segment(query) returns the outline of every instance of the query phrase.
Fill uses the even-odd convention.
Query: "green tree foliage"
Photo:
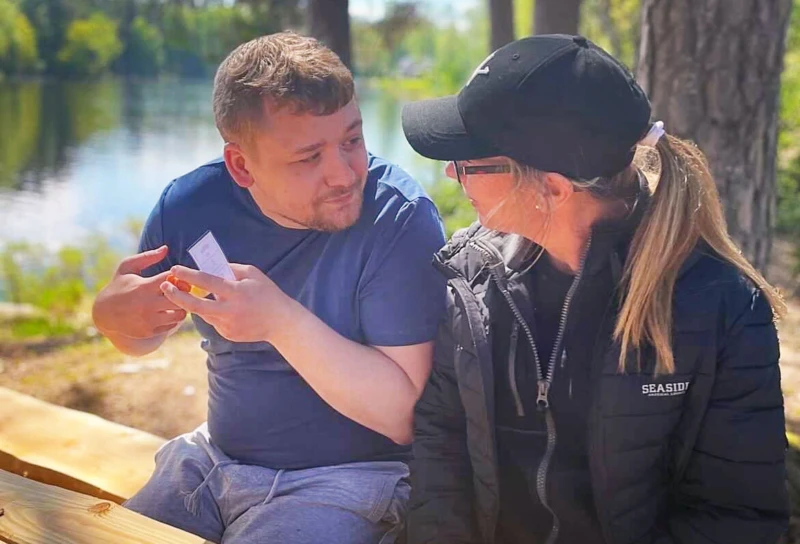
[[[23,73],[29,73],[38,69],[39,59],[35,30],[27,17],[12,0],[0,0],[0,74]]]
[[[354,70],[357,75],[364,77],[380,77],[390,73],[392,66],[392,53],[383,47],[383,39],[377,27],[370,23],[358,20],[353,20],[352,25],[353,54],[356,64]]]
[[[513,4],[514,14],[515,37],[519,39],[531,35],[533,26],[534,0],[514,0]]]
[[[794,0],[787,40],[787,47],[781,84],[781,101],[779,147],[778,191],[777,227],[779,232],[789,235],[795,239],[800,239],[800,144],[798,144],[800,137],[800,0]]]
[[[476,220],[476,213],[472,207],[464,196],[461,186],[456,182],[448,180],[437,184],[431,190],[431,197],[436,203],[445,224],[446,235],[449,237],[457,230],[467,226]]]
[[[93,76],[113,68],[117,73],[150,76],[166,70],[179,75],[207,76],[226,54],[238,44],[260,35],[272,33],[285,28],[300,28],[303,22],[301,0],[206,0],[202,1],[176,0],[0,0],[0,71],[13,74],[31,71],[28,60],[33,52],[34,67],[41,67],[45,73],[72,76]],[[16,63],[9,68],[5,59],[10,36],[17,36],[14,47]]]
[[[469,11],[464,19],[460,21],[435,22],[421,18],[406,31],[402,39],[395,37],[398,50],[395,54],[396,61],[393,72],[394,79],[387,87],[387,91],[404,92],[416,97],[437,96],[454,93],[466,82],[474,69],[488,54],[489,41],[488,32],[488,22],[482,6]],[[400,63],[412,64],[414,78],[408,79],[406,74],[396,72]]]
[[[134,17],[131,25],[128,38],[118,64],[123,73],[135,75],[155,75],[159,73],[165,64],[165,56],[164,39],[159,29],[147,21],[142,15]]]
[[[60,0],[22,0],[21,7],[35,29],[36,35],[37,47],[46,70],[53,70],[57,65],[57,55],[63,46],[66,34],[66,28],[70,21],[74,18],[72,6],[67,2]]]
[[[581,5],[580,32],[587,37],[608,51],[632,70],[635,68],[635,58],[638,47],[640,19],[639,19],[641,0],[583,0]]]
[[[101,13],[95,13],[86,19],[78,19],[72,22],[67,30],[66,39],[64,46],[58,55],[58,60],[65,73],[70,74],[90,76],[100,74],[108,69],[111,64],[122,53],[122,44],[117,33],[118,23]]]

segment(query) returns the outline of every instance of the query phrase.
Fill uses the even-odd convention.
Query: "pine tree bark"
[[[308,7],[309,11],[310,31],[312,35],[324,43],[339,56],[344,64],[352,69],[351,37],[350,35],[349,4],[348,0],[309,0]]]
[[[669,133],[695,142],[707,156],[725,207],[729,231],[747,258],[763,272],[769,260],[775,211],[775,186],[780,82],[791,0],[643,0],[640,49],[636,77],[648,93],[653,107],[653,118],[663,120]]]
[[[491,49],[493,51],[509,43],[514,40],[513,0],[489,0],[489,4],[491,25]]]
[[[578,33],[581,0],[536,0],[534,4],[534,19],[533,34],[551,34],[555,33],[576,34]]]

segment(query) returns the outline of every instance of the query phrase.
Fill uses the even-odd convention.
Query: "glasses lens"
[[[458,183],[462,183],[460,170],[458,163],[458,161],[452,161],[452,162]]]

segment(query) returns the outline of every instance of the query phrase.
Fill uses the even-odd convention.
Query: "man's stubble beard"
[[[307,228],[323,232],[338,232],[350,228],[357,222],[361,215],[363,207],[364,198],[365,180],[355,187],[346,191],[338,191],[331,194],[327,194],[323,199],[319,199],[312,203],[312,214],[304,224]],[[348,202],[346,208],[333,211],[325,211],[328,206],[324,200],[347,194],[352,191],[354,194],[351,202]]]

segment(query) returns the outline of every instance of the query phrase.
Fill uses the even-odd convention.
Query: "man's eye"
[[[342,144],[342,147],[348,149],[348,150],[356,147],[360,144],[363,139],[363,136],[359,135],[359,136],[354,137],[347,140]]]
[[[315,153],[315,154],[299,161],[297,162],[308,164],[316,162],[320,157],[322,153]]]

